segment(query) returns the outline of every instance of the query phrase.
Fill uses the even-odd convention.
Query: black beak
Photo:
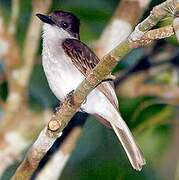
[[[54,22],[51,18],[50,16],[41,14],[38,13],[38,14],[35,15],[43,22],[51,25],[55,24],[54,23]]]

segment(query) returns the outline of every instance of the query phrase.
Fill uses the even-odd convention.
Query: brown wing
[[[100,61],[98,57],[83,43],[78,40],[74,39],[66,39],[62,44],[64,50],[67,55],[69,56],[73,63],[80,72],[86,77],[91,71],[99,62]],[[109,82],[104,82],[106,83],[101,83],[97,88],[104,94],[113,105],[114,107],[118,109],[118,104],[114,96],[110,91],[109,88],[113,88],[113,85]],[[111,125],[109,124],[108,124],[109,126]]]
[[[122,119],[120,115],[119,114],[118,120],[120,121],[121,127],[120,129],[102,117],[98,114],[94,114],[100,122],[107,126],[108,127],[112,127],[117,136],[121,142],[124,148],[133,167],[137,170],[141,170],[142,166],[145,164],[145,160],[140,149],[136,144],[130,131],[125,123]],[[86,76],[87,76],[90,71],[98,64],[99,60],[95,54],[84,44],[77,40],[72,39],[68,39],[64,41],[63,46],[64,49],[66,53],[70,56],[73,63],[80,72]],[[114,93],[112,85],[108,82],[103,82],[97,87],[108,99],[116,109],[118,105],[116,97]]]
[[[98,64],[99,60],[97,56],[83,43],[78,40],[74,39],[66,39],[62,44],[64,50],[68,56],[70,56],[73,63],[80,72],[86,76],[87,76],[90,71]]]

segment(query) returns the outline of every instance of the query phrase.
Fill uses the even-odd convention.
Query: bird
[[[73,13],[60,10],[56,10],[48,15],[37,13],[36,15],[43,23],[42,32],[43,30],[42,37],[43,41],[42,46],[42,65],[50,88],[54,94],[60,101],[64,101],[68,94],[75,90],[80,84],[96,66],[100,60],[90,48],[84,43],[80,39],[80,19],[75,15]],[[114,89],[114,85],[112,81],[108,80],[102,82],[91,91],[84,102],[82,104],[79,110],[95,116],[101,123],[108,127],[113,129],[117,137],[121,143],[133,168],[136,170],[140,171],[145,163],[145,159],[142,152],[139,147],[135,141],[133,136],[127,125],[121,116],[119,110],[119,106],[117,97]]]

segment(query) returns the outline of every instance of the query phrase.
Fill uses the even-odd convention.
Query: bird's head
[[[44,29],[45,36],[50,36],[53,38],[74,38],[79,39],[79,32],[80,20],[73,14],[69,12],[65,12],[60,10],[57,10],[50,14],[51,15],[36,14],[39,19],[43,22],[44,22],[43,31]]]

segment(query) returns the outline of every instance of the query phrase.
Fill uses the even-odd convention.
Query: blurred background
[[[55,167],[61,169],[60,179],[65,180],[86,180],[90,179],[101,180],[109,180],[113,179],[120,180],[165,180],[179,179],[179,110],[178,106],[179,102],[179,57],[178,44],[175,36],[154,42],[146,47],[135,49],[120,62],[113,72],[117,77],[115,81],[116,92],[119,100],[121,114],[124,119],[134,134],[137,141],[144,153],[147,164],[140,173],[133,170],[125,154],[114,133],[109,129],[100,124],[94,117],[81,113],[76,115],[65,130],[63,136],[55,144],[47,155],[42,161],[38,169],[32,179],[37,179],[41,171],[54,155],[55,152],[66,151],[69,157],[65,160],[59,160]],[[0,174],[2,180],[8,180],[13,174],[21,161],[27,150],[38,135],[40,131],[49,120],[52,112],[54,112],[59,103],[49,88],[42,68],[41,61],[42,40],[41,37],[41,25],[35,16],[35,13],[47,13],[59,9],[72,12],[80,18],[81,22],[81,40],[90,46],[101,58],[110,49],[109,44],[116,39],[120,41],[129,34],[138,21],[146,17],[154,5],[163,2],[159,0],[144,1],[116,0],[111,1],[107,0],[92,0],[88,1],[80,0],[31,0],[11,0],[0,0],[0,119]],[[171,23],[171,17],[167,17],[156,27],[160,27]],[[124,24],[118,26],[113,24],[116,19]],[[75,135],[69,134],[76,128]],[[64,161],[64,169],[59,164]],[[110,35],[106,35],[109,31],[113,31]],[[118,32],[123,34],[118,38]],[[45,177],[41,179],[49,179]],[[64,143],[68,141],[67,145]]]

